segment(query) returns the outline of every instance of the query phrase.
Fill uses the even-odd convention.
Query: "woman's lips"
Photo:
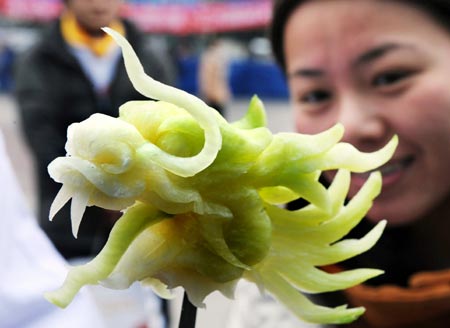
[[[393,160],[373,171],[380,171],[382,175],[383,183],[383,188],[388,187],[398,182],[402,177],[405,173],[408,168],[412,165],[414,161],[414,157],[410,155],[397,160]],[[360,188],[364,184],[371,172],[367,172],[365,173],[356,173],[352,174],[352,187]]]

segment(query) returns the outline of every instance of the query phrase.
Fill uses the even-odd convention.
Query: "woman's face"
[[[382,147],[396,133],[399,137],[399,146],[391,161],[381,168],[383,175],[383,189],[369,214],[370,220],[388,219],[391,224],[407,223],[424,216],[446,199],[450,192],[450,33],[424,13],[407,5],[392,1],[353,0],[323,0],[307,2],[296,9],[288,20],[284,34],[284,47],[288,82],[295,111],[297,130],[303,133],[318,133],[340,121],[345,127],[344,141],[351,143],[362,151],[373,151]],[[368,175],[353,174],[350,195],[354,195]],[[327,172],[330,179],[333,173]]]

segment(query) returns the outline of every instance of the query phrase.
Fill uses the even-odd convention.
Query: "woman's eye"
[[[394,85],[399,82],[408,77],[413,73],[409,71],[390,71],[392,72],[388,72],[377,75],[372,81],[372,86],[377,87],[381,87]]]
[[[329,92],[325,90],[316,90],[307,93],[301,96],[300,100],[302,103],[311,104],[315,104],[323,102],[329,100],[331,96],[330,92]]]

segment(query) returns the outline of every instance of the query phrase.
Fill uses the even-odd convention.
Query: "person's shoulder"
[[[136,52],[140,57],[144,57],[144,59],[149,56],[153,57],[155,54],[153,50],[150,46],[150,36],[140,29],[132,22],[123,18],[126,34],[126,37],[128,41],[132,46]]]
[[[132,22],[126,19],[122,19],[125,27],[126,37],[128,41],[141,59],[141,60],[145,60],[149,56],[153,56],[152,50],[149,44],[149,38],[146,33],[137,26]]]
[[[54,21],[43,28],[39,33],[37,40],[30,47],[18,54],[14,66],[14,75],[18,83],[29,80],[31,76],[47,76],[49,68],[58,66],[61,61],[61,57],[64,60],[66,50],[62,37],[58,35],[59,31],[59,25],[58,21]]]
[[[146,72],[154,78],[164,83],[173,84],[175,80],[175,74],[172,61],[168,53],[164,50],[157,51],[157,49],[151,45],[151,36],[137,27],[136,25],[128,20],[122,19],[125,26],[126,37],[136,52]]]
[[[133,47],[137,47],[141,46],[144,42],[145,35],[143,31],[138,28],[134,23],[127,19],[122,19],[125,28],[126,36],[129,42]]]
[[[59,19],[51,22],[46,26],[42,28],[37,39],[33,45],[29,48],[23,52],[23,57],[29,60],[38,57],[51,53],[54,51],[59,51],[63,45],[62,37],[60,32],[59,23]]]

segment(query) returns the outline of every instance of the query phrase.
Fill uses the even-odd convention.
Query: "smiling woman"
[[[349,304],[366,306],[367,312],[358,322],[358,327],[447,327],[450,320],[450,246],[448,235],[450,228],[450,178],[448,171],[450,164],[450,59],[450,27],[448,21],[450,5],[443,1],[407,1],[343,0],[303,1],[279,0],[275,2],[271,32],[272,44],[275,57],[286,73],[298,132],[314,134],[324,130],[339,122],[345,127],[344,140],[364,151],[373,151],[381,146],[395,134],[399,136],[399,145],[392,159],[380,169],[383,176],[383,189],[362,225],[369,229],[379,219],[388,219],[387,231],[374,249],[354,260],[341,263],[328,270],[333,271],[368,265],[384,269],[386,274],[365,284],[322,300],[328,305],[342,304],[342,296]],[[349,196],[354,195],[367,179],[368,174],[352,174]],[[331,181],[335,173],[324,171],[324,179]],[[335,304],[333,297],[341,299]]]
[[[391,223],[405,223],[419,219],[432,207],[443,201],[450,189],[450,178],[445,178],[449,165],[450,97],[447,91],[450,66],[446,53],[450,53],[450,38],[448,32],[416,8],[397,2],[375,1],[364,1],[356,7],[348,1],[320,2],[311,1],[301,6],[286,21],[283,47],[289,86],[294,102],[298,131],[317,133],[340,121],[346,128],[345,140],[366,151],[376,149],[395,133],[400,136],[400,145],[394,158],[384,169],[384,191],[370,212],[369,217],[388,218]],[[351,189],[351,195],[357,191],[365,177],[355,176]],[[374,16],[373,12],[384,12]]]

